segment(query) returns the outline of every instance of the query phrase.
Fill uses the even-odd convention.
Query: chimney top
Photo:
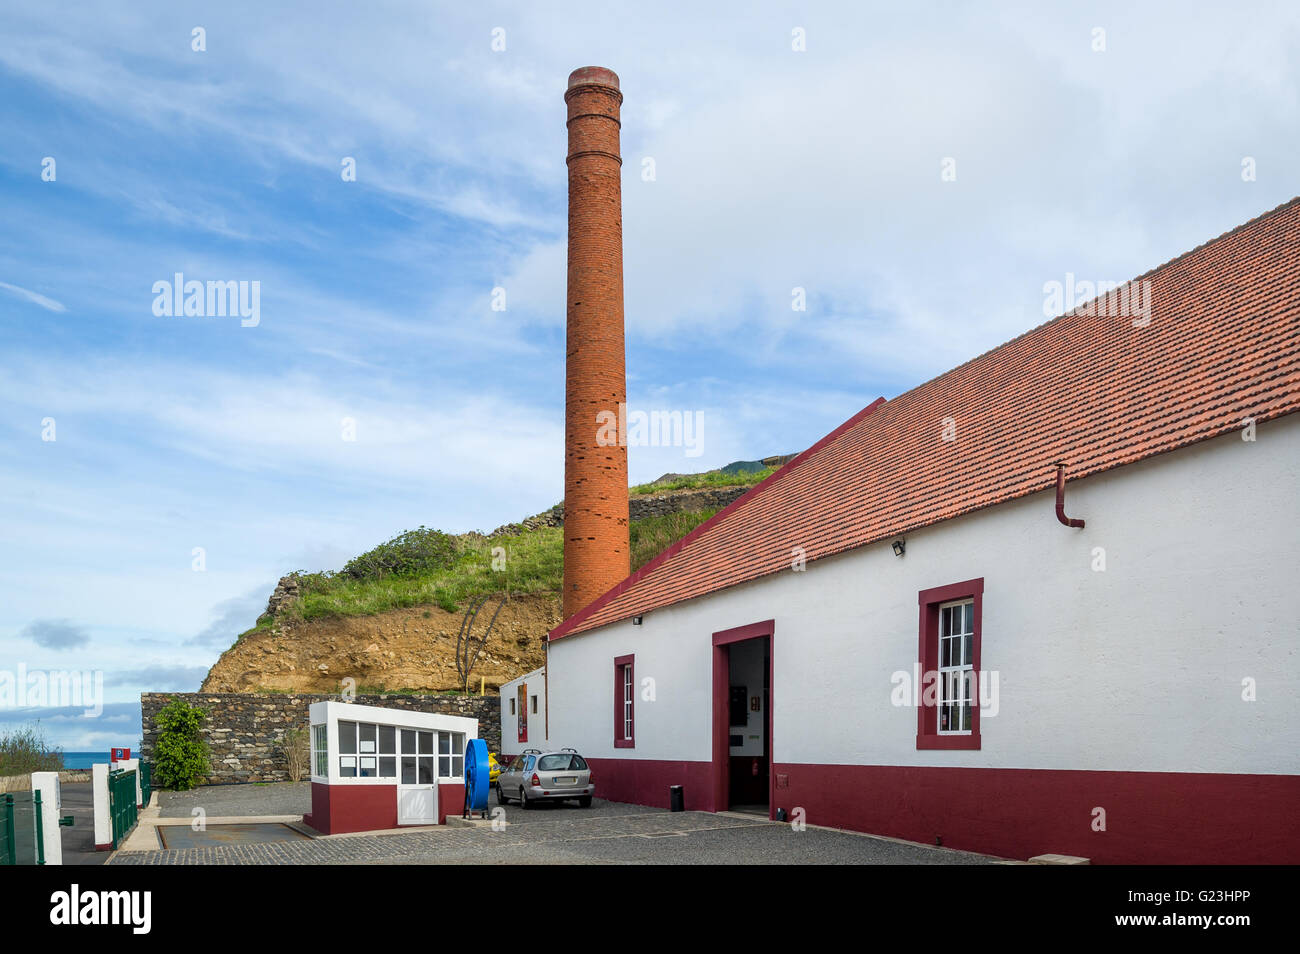
[[[583,85],[596,85],[612,87],[614,89],[619,89],[619,78],[613,71],[602,67],[590,66],[574,70],[570,75],[568,81],[568,89]]]

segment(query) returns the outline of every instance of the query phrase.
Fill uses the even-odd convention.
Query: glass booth
[[[478,725],[474,718],[336,702],[321,702],[310,705],[312,812],[303,821],[322,833],[386,829],[408,825],[440,824],[448,813],[457,814],[462,810],[466,740],[477,737]]]

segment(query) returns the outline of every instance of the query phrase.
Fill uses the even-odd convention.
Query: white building
[[[546,694],[546,669],[542,667],[506,683],[500,687],[501,721],[501,753],[503,762],[507,762],[527,748],[544,747],[548,744]]]
[[[1300,686],[1295,677],[1300,609],[1300,370],[1300,202],[1293,201],[1145,275],[1147,315],[1124,313],[1118,294],[1081,307],[890,401],[876,402],[549,635],[550,735],[578,747],[596,769],[599,796],[666,807],[670,785],[682,784],[687,809],[718,810],[744,805],[834,826],[1020,858],[1054,851],[1104,862],[1300,863]]]

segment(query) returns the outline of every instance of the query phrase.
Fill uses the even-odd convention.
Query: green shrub
[[[200,778],[209,772],[209,751],[200,731],[207,718],[205,710],[174,696],[155,718],[159,733],[152,760],[152,777],[154,785],[167,790],[180,791],[193,789]]]
[[[279,745],[280,751],[285,760],[287,772],[291,781],[297,782],[302,780],[308,773],[310,765],[310,750],[308,729],[304,727],[290,727],[283,732]]]
[[[342,575],[357,579],[373,579],[385,576],[415,576],[449,568],[456,562],[458,551],[455,539],[442,532],[421,526],[417,529],[405,532],[348,562],[341,571]]]
[[[38,722],[15,730],[0,733],[0,776],[21,775],[37,771],[57,771],[63,769],[63,758],[62,749],[48,746]]]

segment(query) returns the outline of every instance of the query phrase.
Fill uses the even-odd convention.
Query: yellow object
[[[485,677],[481,677],[480,686],[480,694],[481,696],[485,694]]]
[[[495,783],[500,775],[501,767],[494,754],[489,753],[489,774],[490,782]]]

